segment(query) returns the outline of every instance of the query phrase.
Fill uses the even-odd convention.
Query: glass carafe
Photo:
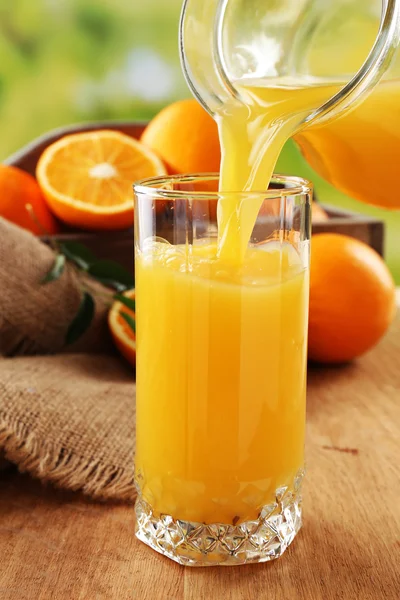
[[[378,175],[384,170],[389,179],[397,173],[395,150],[400,139],[400,116],[396,99],[400,96],[400,56],[397,51],[400,32],[400,0],[335,0],[327,4],[325,0],[207,0],[201,3],[196,0],[186,0],[182,14],[181,31],[182,60],[188,82],[195,94],[211,114],[215,114],[223,105],[242,102],[237,83],[246,79],[275,80],[285,78],[303,86],[313,85],[317,81],[340,83],[339,91],[329,100],[305,117],[294,137],[306,159],[318,172],[340,190],[362,201],[392,207],[400,206],[400,199],[383,191]]]
[[[388,68],[377,85],[350,110],[346,112],[339,118],[322,122],[318,120],[298,133],[295,139],[308,163],[322,176],[339,190],[360,201],[390,209],[400,209],[400,197],[395,191],[389,192],[387,186],[382,186],[382,176],[387,181],[395,181],[398,173],[398,150],[400,143],[400,52],[396,50]],[[341,57],[343,64],[351,65],[350,43],[352,34],[356,36],[358,31],[359,52],[371,46],[374,40],[374,36],[379,27],[379,9],[381,4],[380,0],[374,0],[367,2],[358,2],[360,9],[348,22],[349,36],[343,36],[343,47]],[[332,54],[328,51],[325,60],[333,63]]]

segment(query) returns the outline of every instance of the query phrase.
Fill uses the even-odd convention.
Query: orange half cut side
[[[37,179],[49,206],[56,216],[69,225],[83,229],[96,230],[114,230],[128,228],[133,225],[133,183],[139,179],[166,174],[166,168],[156,154],[138,141],[117,131],[100,130],[91,132],[68,135],[49,146],[43,153],[38,162],[36,173]]]
[[[115,301],[110,310],[108,320],[109,326],[115,345],[123,356],[127,359],[129,363],[135,366],[136,360],[136,337],[131,328],[121,315],[124,313],[135,319],[135,312],[130,309],[119,301]],[[124,295],[133,300],[135,299],[135,290],[131,290],[124,293]]]

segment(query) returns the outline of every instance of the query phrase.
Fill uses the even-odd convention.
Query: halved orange
[[[166,174],[166,169],[163,163],[154,152],[133,138],[116,131],[98,130],[98,131],[74,134],[66,136],[49,146],[43,153],[38,162],[36,173],[37,179],[51,210],[65,223],[84,229],[110,230],[128,228],[133,225],[133,196],[132,185],[135,181],[143,178]]]
[[[136,340],[135,333],[122,316],[122,314],[128,315],[131,319],[135,320],[135,312],[119,301],[115,301],[109,313],[108,320],[109,326],[115,345],[123,356],[134,366],[136,362]],[[133,300],[135,299],[135,290],[131,290],[124,293],[124,295]]]

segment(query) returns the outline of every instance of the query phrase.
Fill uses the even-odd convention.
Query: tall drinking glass
[[[186,566],[231,565],[269,561],[282,555],[301,527],[301,487],[304,471],[304,449],[309,278],[310,203],[312,188],[307,181],[294,177],[274,176],[269,191],[223,195],[238,203],[252,203],[261,207],[243,260],[230,264],[219,259],[216,205],[219,198],[217,175],[188,175],[144,180],[135,186],[135,245],[137,340],[137,444],[136,449],[137,537],[155,550]]]

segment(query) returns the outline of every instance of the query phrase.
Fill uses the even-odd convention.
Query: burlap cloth
[[[45,354],[59,352],[81,352],[100,353],[113,351],[105,317],[108,311],[106,299],[107,290],[101,286],[90,281],[96,301],[96,314],[92,325],[88,331],[74,346],[65,348],[64,341],[68,327],[78,310],[81,299],[81,288],[76,273],[71,267],[67,268],[59,280],[45,285],[39,284],[54,264],[55,255],[52,250],[29,233],[7,222],[0,218],[0,355],[13,356],[25,354]]]
[[[59,280],[43,286],[39,284],[54,262],[54,253],[36,238],[0,218],[0,469],[6,459],[36,477],[70,490],[79,490],[97,499],[131,500],[134,496],[133,477],[134,439],[134,378],[132,370],[116,354],[110,339],[106,319],[108,311],[107,292],[102,286],[90,284],[96,303],[96,314],[90,329],[74,346],[66,347],[64,342],[67,329],[78,309],[81,297],[80,284],[75,270],[69,266]]]
[[[9,460],[18,465],[21,470],[70,490],[79,490],[96,498],[125,500],[133,498],[134,420],[134,386],[132,372],[117,358],[100,355],[96,356],[75,354],[66,356],[24,357],[0,361],[0,444]]]

